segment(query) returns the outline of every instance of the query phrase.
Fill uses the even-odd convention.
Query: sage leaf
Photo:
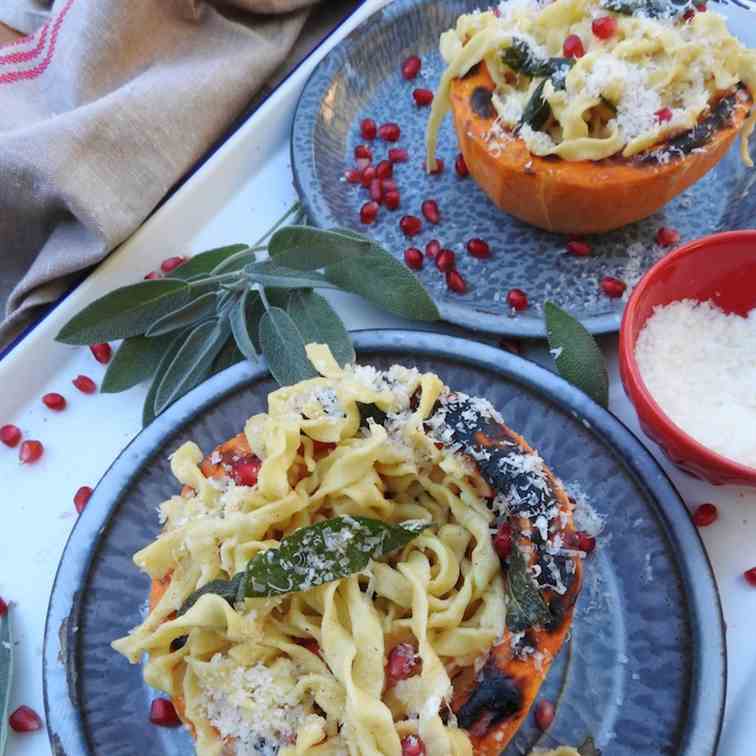
[[[324,343],[328,345],[335,360],[342,366],[355,362],[356,356],[351,339],[343,323],[326,299],[311,290],[295,290],[290,294],[287,311],[297,327],[306,344],[311,342]]]
[[[317,375],[306,354],[304,341],[294,322],[284,309],[276,307],[269,307],[261,318],[259,328],[259,338],[261,349],[266,359],[270,372],[278,383],[283,386],[294,384]]]
[[[264,309],[260,296],[256,291],[246,290],[236,305],[231,309],[229,317],[231,329],[237,347],[246,358],[252,361],[256,361],[258,357],[258,348],[255,344],[255,338]]]
[[[524,109],[518,126],[528,125],[535,131],[540,129],[547,121],[551,112],[551,108],[549,103],[543,95],[544,90],[547,79],[543,79],[538,85],[533,92]]]
[[[345,232],[340,229],[326,230],[305,226],[288,226],[275,232],[270,240],[268,250],[271,257],[278,265],[300,270],[316,270],[350,257],[358,257],[371,253],[374,248],[372,243],[367,237],[351,232]]]
[[[148,379],[155,373],[161,357],[172,340],[173,335],[150,338],[143,336],[134,336],[127,339],[121,344],[109,364],[100,389],[102,393],[117,393],[128,389]]]
[[[507,601],[506,622],[509,629],[513,632],[521,632],[533,626],[546,624],[551,618],[551,613],[540,593],[528,574],[526,558],[517,546],[514,544],[509,559],[506,580]]]
[[[232,366],[245,359],[244,355],[239,349],[234,339],[229,337],[223,347],[214,360],[210,370],[210,375],[214,375]]]
[[[11,623],[11,617],[12,605],[9,605],[4,613],[0,617],[0,756],[5,753],[6,744],[9,730],[9,725],[8,721],[10,701],[14,670],[14,644]]]
[[[206,319],[216,314],[218,303],[217,293],[213,291],[199,295],[173,312],[158,319],[146,330],[145,335],[149,337],[162,335],[186,327],[198,321]]]
[[[608,394],[609,386],[608,373],[605,359],[595,339],[579,322],[566,312],[551,302],[545,302],[544,309],[547,335],[551,352],[554,357],[557,370],[562,377],[586,393],[596,402],[604,407],[608,407]]]
[[[208,375],[213,361],[222,348],[231,331],[227,319],[205,321],[198,325],[191,331],[165,372],[156,391],[154,402],[155,414],[159,415],[162,411],[197,385]]]
[[[159,362],[143,405],[142,422],[143,428],[151,423],[156,416],[155,409],[155,396],[165,373],[183,344],[187,334],[186,330],[176,334],[170,334],[173,338]]]
[[[408,269],[386,252],[347,259],[325,267],[325,278],[343,289],[359,295],[381,308],[401,317],[422,321],[434,321],[440,319],[440,315],[435,304],[425,289]]]
[[[315,272],[304,272],[294,269],[280,266],[270,260],[246,266],[245,271],[251,280],[267,288],[284,288],[288,289],[301,288],[335,288],[335,285],[328,281],[322,274]]]
[[[412,521],[397,525],[366,517],[340,516],[305,527],[282,539],[278,547],[261,552],[248,562],[246,569],[227,581],[214,581],[190,596],[178,613],[183,614],[205,593],[216,593],[232,603],[246,598],[278,596],[302,591],[352,575],[364,569],[372,559],[377,559],[405,546],[431,524]]]
[[[356,403],[360,416],[360,427],[368,427],[368,420],[372,420],[379,425],[385,426],[387,419],[387,413],[382,410],[374,403],[365,403],[357,401]]]
[[[154,321],[183,305],[190,298],[190,288],[185,282],[169,279],[144,281],[114,290],[87,306],[67,323],[56,337],[58,341],[68,344],[79,345],[110,341],[143,334]]]
[[[194,255],[181,265],[169,273],[168,278],[185,280],[202,275],[207,275],[214,271],[215,268],[230,257],[249,248],[247,244],[234,244],[205,251]]]

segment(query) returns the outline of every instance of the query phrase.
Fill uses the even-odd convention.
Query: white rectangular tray
[[[41,461],[33,466],[19,466],[16,452],[0,447],[0,472],[8,493],[0,509],[0,595],[16,604],[13,617],[17,640],[17,675],[11,707],[25,703],[42,712],[41,646],[48,600],[58,562],[76,516],[71,500],[79,485],[94,485],[119,453],[139,431],[144,387],[121,394],[85,396],[71,387],[71,378],[82,372],[100,382],[104,370],[84,348],[70,348],[53,341],[60,327],[81,307],[114,287],[139,280],[168,256],[256,238],[295,201],[288,151],[289,127],[297,98],[310,72],[327,51],[373,11],[385,4],[383,0],[367,0],[344,24],[325,40],[225,144],[126,242],[65,299],[0,362],[0,423],[16,422],[28,438],[40,438],[47,448]],[[756,751],[756,703],[750,691],[756,683],[756,591],[747,587],[741,576],[744,569],[756,565],[756,492],[732,487],[715,488],[685,476],[666,462],[653,444],[646,443],[660,461],[690,506],[713,500],[720,509],[720,521],[701,532],[718,579],[727,623],[730,666],[727,715],[720,751],[721,756],[752,756]],[[331,298],[351,329],[407,325],[351,296],[335,294]],[[610,409],[644,441],[633,411],[622,390],[617,373],[615,337],[602,340],[611,365]],[[51,752],[45,734],[10,737],[8,756],[42,756]],[[47,391],[59,391],[68,397],[69,407],[60,415],[45,409],[39,399]],[[550,361],[544,348],[533,348],[527,354],[548,366]]]

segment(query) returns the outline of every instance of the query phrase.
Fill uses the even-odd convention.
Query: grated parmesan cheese
[[[640,333],[635,349],[635,356],[643,379],[650,392],[671,420],[703,445],[741,464],[756,467],[756,341],[756,309],[751,310],[746,317],[725,313],[711,302],[698,302],[687,299],[656,308]]]

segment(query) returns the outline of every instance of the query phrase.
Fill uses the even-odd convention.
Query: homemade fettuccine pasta
[[[193,734],[200,756],[262,753],[371,756],[492,753],[503,746],[524,716],[567,629],[579,587],[581,551],[571,524],[571,505],[536,453],[504,426],[489,403],[449,392],[437,375],[395,366],[383,374],[368,366],[338,366],[325,346],[309,345],[308,354],[321,376],[271,393],[267,412],[249,418],[242,434],[206,456],[190,441],[174,452],[170,467],[184,489],[159,507],[164,531],[133,559],[154,580],[149,613],[143,624],[112,645],[132,662],[144,661],[144,680],[169,695]],[[518,614],[507,617],[508,599],[518,595]],[[506,676],[517,664],[518,678]]]

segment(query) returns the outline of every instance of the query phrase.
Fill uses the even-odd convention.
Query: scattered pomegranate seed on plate
[[[166,259],[161,262],[160,268],[163,273],[170,273],[181,265],[186,261],[186,258],[182,256],[175,256]]]
[[[432,259],[435,259],[441,250],[441,245],[439,241],[435,239],[431,239],[426,245],[425,250],[427,256]]]
[[[455,171],[459,177],[463,178],[469,176],[469,170],[466,163],[465,159],[462,153],[460,153],[456,156],[454,167],[455,167]]]
[[[616,33],[618,26],[617,19],[612,16],[602,16],[593,20],[592,25],[592,33],[598,38],[604,40],[611,38]]]
[[[74,380],[73,378],[72,383],[80,392],[87,394],[91,394],[95,393],[97,387],[94,381],[86,375],[79,375]]]
[[[622,296],[628,286],[622,281],[616,278],[609,276],[604,276],[600,282],[600,287],[605,294],[611,298],[618,298]]]
[[[363,204],[360,210],[360,221],[364,224],[369,225],[374,223],[378,214],[379,206],[377,202],[373,201],[370,201]]]
[[[661,246],[667,247],[672,246],[678,243],[680,239],[680,234],[676,229],[669,227],[662,227],[657,231],[656,238],[656,242]]]
[[[7,424],[0,427],[0,442],[7,446],[12,448],[16,446],[19,442],[21,440],[22,434],[20,430],[16,425],[11,424]]]
[[[61,411],[65,409],[66,405],[66,400],[60,393],[48,393],[42,396],[42,401],[46,407],[54,411]]]
[[[252,487],[257,483],[258,474],[262,464],[260,458],[255,455],[246,455],[234,463],[232,467],[231,474],[234,481],[237,485]]]
[[[361,183],[363,187],[368,188],[371,182],[376,176],[376,170],[375,166],[369,165],[363,169],[361,176]]]
[[[400,643],[390,650],[388,657],[386,668],[386,675],[388,684],[392,685],[401,680],[407,679],[415,675],[419,672],[420,664],[416,649],[411,643]]]
[[[22,443],[19,452],[19,459],[22,464],[32,464],[39,460],[43,454],[44,448],[41,442],[37,440],[27,440]]]
[[[432,91],[428,89],[416,89],[411,93],[417,107],[425,107],[431,105],[434,96]]]
[[[40,730],[42,727],[42,722],[38,714],[32,709],[25,705],[18,707],[15,711],[11,713],[8,720],[11,728],[18,733],[26,733]]]
[[[155,271],[151,271],[144,276],[144,280],[156,280],[162,278],[161,274],[159,272]]]
[[[372,160],[373,155],[372,150],[368,145],[360,144],[355,147],[354,152],[354,157],[357,159],[365,159]]]
[[[390,179],[393,175],[393,163],[389,160],[381,160],[376,166],[376,174],[377,178],[382,179]]]
[[[409,158],[407,149],[395,147],[388,150],[388,158],[392,163],[396,163],[407,162]]]
[[[438,175],[443,172],[444,168],[444,161],[440,158],[436,158],[436,167],[428,170],[429,175]]]
[[[348,169],[344,172],[344,176],[348,183],[352,184],[356,184],[360,183],[361,179],[361,172],[355,168],[351,168],[353,169]]]
[[[455,253],[449,249],[441,249],[437,254],[435,258],[436,266],[438,270],[444,273],[447,273],[453,270],[455,266]]]
[[[150,709],[150,721],[156,725],[166,727],[174,727],[179,726],[181,722],[176,712],[172,702],[168,699],[164,698],[153,699]]]
[[[421,69],[422,63],[421,59],[417,56],[413,55],[404,60],[401,67],[401,72],[404,79],[409,80],[414,79],[419,73]]]
[[[430,223],[437,224],[440,222],[440,211],[437,202],[429,199],[422,202],[421,209],[423,215]]]
[[[400,196],[399,192],[395,191],[387,191],[383,198],[383,203],[387,209],[392,210],[396,210],[400,205]]]
[[[400,220],[399,225],[402,232],[409,237],[417,235],[422,229],[422,222],[418,217],[411,215],[404,215]]]
[[[8,608],[8,604],[0,597],[0,617],[1,617],[7,613]]]
[[[473,238],[468,241],[466,247],[469,254],[475,258],[480,259],[484,259],[490,257],[491,252],[489,244],[485,240],[478,238]]]
[[[413,247],[408,247],[404,253],[404,261],[408,267],[414,270],[418,270],[422,269],[424,260],[421,250]]]
[[[422,739],[415,735],[408,735],[401,739],[402,756],[425,756],[426,752],[425,744]]]
[[[493,539],[493,545],[496,552],[501,559],[505,559],[510,555],[513,541],[511,525],[504,521],[499,527]]]
[[[98,343],[90,345],[89,347],[95,359],[102,364],[108,364],[112,356],[112,349],[109,343]]]
[[[586,242],[579,240],[571,240],[567,242],[566,247],[567,251],[574,256],[579,257],[586,257],[590,255],[592,250],[591,246]]]
[[[459,272],[455,270],[451,270],[446,273],[446,283],[448,288],[452,291],[458,294],[463,294],[466,292],[467,288],[465,280]]]
[[[655,112],[656,119],[660,122],[667,122],[672,119],[673,115],[671,108],[667,107],[663,107]]]
[[[682,15],[683,20],[687,22],[693,19],[695,15],[695,11],[693,8],[689,8],[683,13],[683,17]]]
[[[77,512],[80,513],[84,510],[91,496],[93,489],[88,486],[81,486],[76,492],[73,498],[73,501]]]
[[[398,188],[396,182],[391,178],[381,179],[381,187],[384,192],[397,192]]]
[[[694,3],[694,6],[697,12],[706,12],[707,10],[707,6],[706,2],[702,2],[698,3]]]
[[[507,293],[506,300],[509,306],[516,311],[520,311],[525,310],[528,306],[528,299],[526,294],[522,289],[514,288]]]
[[[366,170],[371,163],[371,159],[365,158],[360,158],[356,160],[356,167],[359,172],[362,173]]]
[[[589,554],[594,551],[596,544],[596,540],[594,536],[592,536],[584,531],[576,531],[574,535],[575,543],[576,548],[584,553]]]
[[[375,178],[370,182],[369,191],[371,199],[376,202],[380,203],[383,197],[383,191],[380,178]]]
[[[747,570],[743,574],[745,579],[751,586],[756,587],[756,566]]]
[[[374,140],[377,134],[377,126],[374,120],[369,118],[364,118],[360,124],[360,133],[363,139]]]
[[[585,52],[581,38],[578,35],[572,34],[567,36],[563,44],[563,56],[569,58],[580,58],[584,56]]]
[[[538,727],[541,731],[547,730],[554,720],[555,712],[555,708],[553,702],[543,699],[538,702],[535,708],[535,720]]]
[[[714,523],[718,518],[718,508],[713,504],[708,502],[700,505],[696,508],[692,515],[692,520],[697,527],[706,527]]]
[[[393,122],[389,122],[381,125],[378,129],[378,135],[383,141],[394,142],[400,138],[401,132],[399,125]]]

